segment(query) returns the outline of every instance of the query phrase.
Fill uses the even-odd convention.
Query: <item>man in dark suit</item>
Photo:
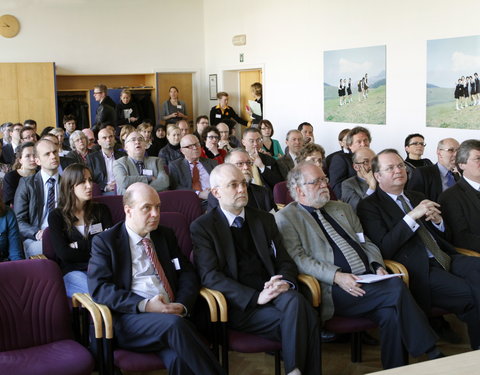
[[[15,123],[12,128],[11,138],[11,142],[3,146],[2,156],[6,164],[12,165],[15,160],[15,155],[16,149],[21,142],[21,132],[23,128],[22,123]]]
[[[187,134],[180,140],[180,149],[185,158],[175,160],[169,163],[170,188],[173,190],[192,190],[196,192],[200,199],[206,202],[210,189],[209,175],[213,169],[217,164],[216,160],[200,158],[201,148],[198,138],[191,134]]]
[[[107,94],[107,88],[105,84],[101,84],[94,87],[93,96],[94,94],[95,101],[99,102],[99,106],[97,108],[95,118],[95,122],[93,126],[94,129],[98,129],[102,124],[115,124],[116,117],[115,108],[116,104]]]
[[[336,155],[342,153],[349,153],[349,150],[346,145],[346,139],[350,129],[346,128],[341,131],[338,135],[338,140],[340,148],[340,150],[334,152],[328,155],[325,159],[325,168],[324,170],[328,171],[331,163],[332,158]]]
[[[277,159],[277,164],[281,175],[283,180],[287,179],[288,172],[293,169],[297,162],[296,160],[304,144],[304,138],[302,134],[299,130],[291,130],[287,132],[286,143],[288,147],[288,152],[283,156]]]
[[[350,153],[339,153],[332,157],[328,171],[328,175],[330,180],[330,184],[338,200],[342,198],[341,183],[348,178],[356,175],[356,172],[353,167],[352,158],[352,153],[356,152],[361,147],[370,147],[371,137],[369,130],[361,126],[351,129],[347,135],[346,144],[350,151]]]
[[[60,176],[64,173],[63,172],[70,164],[75,163],[75,160],[71,158],[64,156],[60,156],[59,159],[60,159],[60,163],[58,169],[58,173]],[[55,135],[51,134],[46,134],[40,139],[46,139],[50,141],[55,144],[58,148],[60,151],[60,143],[58,139]]]
[[[299,164],[291,171],[288,183],[290,192],[296,200],[274,215],[287,250],[302,271],[317,278],[321,284],[322,294],[321,315],[324,322],[335,315],[356,317],[367,316],[381,326],[382,360],[383,368],[391,368],[408,364],[408,359],[404,354],[404,346],[414,357],[427,352],[431,359],[442,356],[435,345],[436,337],[429,325],[425,315],[417,305],[405,284],[398,277],[371,284],[361,284],[362,275],[370,274],[387,275],[384,263],[379,250],[364,234],[359,220],[350,206],[344,203],[330,200],[328,180],[320,167],[308,162]]]
[[[60,178],[58,172],[59,161],[58,146],[45,138],[35,144],[34,148],[36,164],[40,166],[40,171],[33,175],[20,179],[19,185],[15,194],[14,203],[14,209],[17,219],[20,233],[24,241],[24,247],[26,258],[42,253],[42,238],[44,230],[48,225],[48,213],[56,207],[58,200]]]
[[[98,134],[98,143],[101,147],[101,151],[94,152],[87,155],[87,164],[92,173],[93,180],[99,187],[103,195],[109,194],[110,195],[115,193],[116,188],[115,177],[113,171],[113,167],[114,161],[124,156],[124,153],[114,150],[115,140],[114,134],[111,129],[106,127],[100,130]]]
[[[437,148],[437,154],[438,160],[437,164],[413,169],[412,174],[408,182],[408,190],[418,191],[424,194],[430,200],[437,202],[441,193],[455,184],[460,177],[455,170],[455,159],[459,144],[454,138],[447,138],[439,141]]]
[[[229,305],[229,325],[235,329],[252,333],[271,339],[281,341],[286,374],[319,374],[321,370],[320,347],[320,335],[316,313],[303,296],[293,289],[297,289],[297,268],[284,248],[273,215],[247,207],[246,179],[238,168],[231,164],[221,164],[212,171],[211,178],[212,193],[219,201],[220,206],[215,208],[192,223],[191,230],[195,257],[202,284],[223,293]]]
[[[371,167],[371,160],[375,157],[375,153],[368,147],[361,147],[353,155],[353,167],[356,172],[356,176],[353,176],[343,181],[341,185],[342,191],[342,201],[343,201],[351,205],[355,211],[360,200],[371,194],[375,191],[377,185]]]
[[[225,158],[225,163],[230,163],[238,167],[243,174],[246,180],[247,184],[248,202],[247,206],[267,212],[273,212],[278,210],[278,209],[274,201],[272,192],[268,189],[262,186],[256,185],[251,183],[253,178],[252,169],[253,163],[250,159],[249,155],[243,148],[237,148],[228,153]],[[210,210],[218,206],[218,201],[210,191],[208,198],[208,209]]]
[[[463,171],[463,176],[455,185],[443,192],[440,196],[439,201],[447,226],[447,232],[452,243],[456,246],[469,249],[480,252],[480,159],[480,140],[471,139],[463,142],[460,146],[456,155],[456,162],[459,169]]]
[[[407,267],[410,277],[410,289],[418,304],[428,313],[432,306],[440,307],[455,314],[467,324],[472,349],[480,349],[480,319],[478,309],[480,301],[480,259],[461,255],[442,237],[444,227],[438,203],[428,200],[420,193],[404,190],[407,179],[406,165],[396,150],[388,149],[379,153],[372,161],[372,167],[379,186],[374,193],[360,202],[357,209],[358,214],[367,235],[380,249],[384,258],[394,260],[403,264]]]
[[[276,183],[282,181],[282,178],[278,169],[278,166],[274,158],[262,152],[262,136],[260,130],[257,128],[249,128],[244,131],[242,139],[242,144],[247,152],[249,153],[250,157],[254,164],[253,169],[253,183],[258,185],[267,187],[272,190]]]
[[[192,266],[180,252],[174,233],[170,229],[159,226],[160,212],[160,200],[156,190],[144,183],[135,183],[128,188],[124,196],[125,221],[117,224],[109,230],[95,236],[92,246],[92,254],[88,269],[88,284],[90,293],[96,302],[107,305],[113,312],[116,339],[120,347],[132,350],[154,352],[159,355],[169,370],[169,374],[223,374],[222,369],[208,348],[206,348],[191,322],[185,318],[192,310],[199,291],[198,278]]]

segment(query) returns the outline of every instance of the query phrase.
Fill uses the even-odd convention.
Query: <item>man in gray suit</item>
[[[113,172],[117,188],[117,194],[122,196],[130,184],[137,182],[143,182],[148,184],[159,192],[168,189],[169,183],[169,178],[164,169],[163,161],[157,157],[145,156],[146,144],[144,137],[139,132],[132,132],[127,137],[125,141],[125,148],[127,155],[114,161],[113,168]]]
[[[200,143],[197,137],[191,134],[184,135],[180,142],[180,150],[185,157],[184,159],[178,159],[169,163],[170,187],[173,190],[192,190],[196,192],[199,198],[206,202],[210,189],[209,175],[213,169],[217,164],[216,160],[204,158],[200,157],[201,149]]]
[[[40,171],[33,175],[20,179],[19,185],[15,194],[14,203],[14,209],[17,219],[20,233],[24,242],[24,246],[26,258],[34,255],[38,255],[42,253],[42,239],[44,230],[48,225],[48,215],[51,210],[56,207],[58,200],[60,177],[58,173],[58,169],[60,162],[57,145],[46,139],[42,139],[36,143],[34,148],[36,164],[40,166]]]
[[[304,162],[296,166],[290,173],[288,183],[290,194],[296,200],[274,215],[287,250],[297,265],[300,272],[312,275],[320,281],[322,292],[322,300],[320,313],[323,321],[330,319],[334,314],[345,316],[365,316],[380,324],[382,340],[382,363],[385,369],[404,365],[408,363],[404,348],[415,357],[426,352],[431,359],[443,356],[435,346],[436,337],[422,311],[417,305],[405,284],[398,278],[390,278],[377,283],[365,284],[361,282],[368,274],[387,275],[380,251],[364,234],[359,220],[350,206],[344,203],[330,200],[328,185],[328,179],[321,168],[309,162]]]
[[[358,174],[343,181],[341,186],[342,190],[341,200],[350,204],[355,211],[359,202],[359,201],[374,192],[377,184],[372,172],[371,163],[376,154],[368,147],[362,147],[353,154],[353,167]]]

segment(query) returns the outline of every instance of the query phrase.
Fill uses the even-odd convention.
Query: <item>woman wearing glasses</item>
[[[433,165],[433,163],[427,158],[422,158],[426,144],[424,138],[421,134],[415,133],[407,136],[405,140],[405,150],[407,154],[407,158],[405,160],[407,167],[407,171],[409,175],[412,170],[419,167]]]
[[[220,132],[216,127],[212,126],[208,126],[208,127],[204,129],[201,136],[205,145],[202,149],[201,153],[201,157],[217,160],[218,164],[222,164],[226,155],[226,150],[219,148]]]
[[[262,135],[263,145],[262,149],[269,155],[277,159],[284,155],[280,143],[276,140],[271,138],[274,133],[273,124],[268,120],[261,120],[258,125]]]

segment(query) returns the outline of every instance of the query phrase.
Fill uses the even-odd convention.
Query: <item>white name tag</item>
[[[360,243],[365,243],[365,240],[364,235],[361,231],[360,233],[356,233],[358,239]]]
[[[153,171],[149,169],[143,169],[143,175],[148,176],[153,176]]]
[[[92,235],[99,233],[103,231],[103,228],[101,223],[99,223],[91,225],[89,232]]]
[[[182,109],[182,105],[177,105],[177,109]]]
[[[216,117],[217,118],[221,118],[221,114],[216,114],[215,118]]]
[[[179,260],[178,258],[175,258],[171,260],[174,265],[175,269],[175,270],[179,270],[181,269],[180,265]]]
[[[76,242],[72,242],[74,243],[70,243],[69,246],[69,247],[74,249],[78,249],[78,243]]]

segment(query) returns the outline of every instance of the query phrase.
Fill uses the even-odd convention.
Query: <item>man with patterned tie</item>
[[[113,172],[118,195],[123,195],[127,188],[132,184],[136,182],[143,182],[148,184],[158,192],[168,189],[169,183],[169,178],[165,171],[163,162],[160,158],[151,156],[146,156],[146,142],[144,138],[140,133],[135,131],[129,134],[124,142],[127,155],[118,159],[113,162]]]
[[[385,265],[379,250],[364,234],[358,218],[349,204],[338,201],[330,201],[328,186],[328,179],[321,168],[312,163],[303,162],[290,171],[288,185],[291,195],[296,200],[275,214],[275,218],[286,247],[301,272],[314,276],[321,283],[322,299],[320,310],[322,321],[330,319],[333,315],[348,316],[366,316],[378,323],[381,329],[382,363],[385,369],[409,364],[404,349],[414,356],[426,353],[433,359],[442,355],[435,346],[436,337],[428,324],[428,320],[416,303],[404,283],[398,277],[371,284],[362,284],[358,281],[366,274],[386,275]]]
[[[230,326],[237,330],[249,332],[274,340],[281,341],[285,368],[285,374],[320,374],[321,367],[320,350],[320,334],[316,313],[306,300],[297,290],[297,268],[283,246],[274,218],[271,214],[247,206],[248,197],[246,178],[234,164],[225,163],[218,166],[211,172],[210,179],[212,194],[219,200],[219,205],[192,223],[191,228],[195,259],[202,285],[223,292],[229,306],[228,317]]]
[[[407,179],[406,165],[396,150],[386,149],[379,153],[372,161],[372,169],[378,184],[376,191],[358,204],[357,212],[367,235],[380,249],[384,258],[394,260],[403,264],[407,267],[410,277],[410,289],[418,304],[429,314],[432,306],[439,307],[455,314],[467,324],[471,348],[480,349],[480,318],[479,314],[480,292],[480,258],[470,257],[458,254],[450,243],[443,238],[445,228],[438,204],[425,198],[423,194],[404,189]]]
[[[455,159],[459,144],[454,138],[447,138],[439,141],[437,148],[437,156],[438,160],[436,164],[428,166],[416,168],[414,169],[408,182],[408,190],[418,191],[422,193],[430,200],[437,202],[441,193],[456,183],[460,176],[456,171]]]
[[[25,254],[26,258],[42,253],[42,238],[44,229],[48,226],[48,213],[55,208],[58,201],[59,185],[60,177],[58,173],[58,169],[60,162],[57,145],[47,139],[42,139],[36,143],[34,147],[35,159],[36,164],[40,167],[40,171],[29,177],[21,178],[14,199],[14,209],[19,226],[20,233],[23,239]]]
[[[192,311],[199,289],[198,278],[192,266],[180,252],[173,230],[159,226],[160,214],[160,201],[157,191],[144,183],[134,183],[125,191],[124,200],[125,221],[96,236],[92,244],[92,255],[88,269],[88,279],[89,291],[95,301],[106,305],[113,311],[115,335],[119,346],[130,350],[146,352],[154,352],[159,355],[169,370],[169,374],[223,374],[223,371],[211,352],[203,343],[191,322],[186,318]]]

